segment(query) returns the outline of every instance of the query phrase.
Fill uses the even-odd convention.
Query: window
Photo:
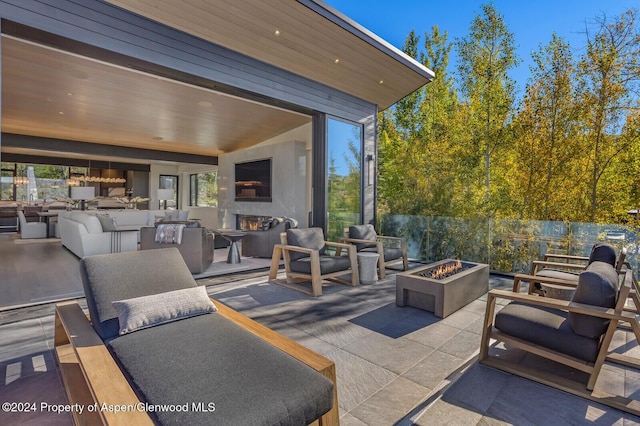
[[[203,173],[193,174],[190,175],[190,206],[209,207],[218,207],[218,175],[217,171]]]
[[[69,175],[69,170],[66,166],[29,164],[17,163],[2,163],[2,172],[0,178],[0,199],[5,200],[14,200],[24,202],[28,202],[54,199],[68,196],[67,178]]]

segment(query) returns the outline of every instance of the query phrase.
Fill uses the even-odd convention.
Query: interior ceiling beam
[[[2,132],[2,148],[15,148],[32,149],[46,151],[65,152],[99,156],[116,157],[144,160],[167,161],[184,163],[199,164],[218,165],[218,157],[184,153],[145,149],[75,141],[8,133]],[[9,153],[2,153],[3,162],[8,154]]]

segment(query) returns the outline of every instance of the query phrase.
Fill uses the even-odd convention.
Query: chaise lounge
[[[205,288],[196,284],[176,248],[85,257],[81,262],[81,270],[90,316],[89,320],[76,302],[57,305],[55,321],[55,348],[69,402],[107,408],[73,413],[76,424],[146,424],[295,425],[310,424],[331,425],[339,423],[334,363],[223,305],[208,298]],[[174,407],[168,410],[154,409],[161,406]]]

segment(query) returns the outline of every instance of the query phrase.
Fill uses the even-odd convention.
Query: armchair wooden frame
[[[143,401],[138,398],[113,357],[93,328],[88,317],[76,302],[69,302],[56,305],[54,339],[55,351],[70,405],[77,403],[85,407],[81,415],[77,410],[72,413],[75,425],[154,425],[153,421],[146,412],[134,408]],[[214,300],[219,314],[314,369],[334,382],[334,408],[312,424],[319,425],[339,425],[338,402],[335,363],[241,314],[219,302]],[[95,404],[108,406],[135,407],[119,412],[98,409],[91,411],[85,408]]]
[[[349,228],[344,228],[344,237],[339,239],[339,243],[360,244],[376,244],[376,251],[379,255],[378,262],[379,279],[384,279],[386,275],[386,268],[401,261],[402,261],[402,271],[408,270],[408,263],[407,248],[405,239],[400,237],[396,237],[377,235],[375,241],[356,239],[349,237]],[[402,253],[402,259],[385,260],[384,255],[384,243],[385,241],[394,243],[400,246]]]
[[[529,282],[528,294],[534,294],[535,292],[533,283],[545,283],[555,285],[571,287],[576,287],[578,280],[578,274],[586,269],[587,265],[588,257],[566,255],[546,254],[543,261],[533,261],[532,274],[517,274],[514,279],[513,288],[513,292],[520,292],[520,287],[522,282]],[[571,281],[558,278],[546,277],[537,274],[543,267],[548,267],[565,269],[576,272],[576,279]],[[630,270],[630,266],[626,259],[627,249],[623,248],[620,253],[614,267],[619,274],[623,274],[625,265]],[[563,262],[552,262],[547,259],[556,258],[560,259],[584,261],[583,264]],[[632,294],[636,292],[632,287]],[[640,298],[638,306],[640,309]]]
[[[344,270],[321,275],[320,262],[320,255],[318,250],[311,249],[287,244],[287,234],[284,232],[280,234],[281,244],[276,244],[274,247],[269,275],[269,281],[304,293],[315,297],[322,295],[322,280],[330,280],[349,285],[355,286],[359,285],[359,276],[356,250],[355,246],[349,244],[324,241],[327,246],[336,248],[336,256],[341,255],[341,250],[346,248],[350,262],[351,282],[338,277],[349,272],[349,270]],[[304,253],[310,257],[311,274],[292,271],[290,267],[290,252]],[[277,275],[281,258],[284,258],[284,263],[286,276],[286,280],[277,279]],[[311,292],[298,284],[298,283],[311,281],[312,285]]]
[[[608,393],[595,387],[597,379],[605,360],[640,369],[640,360],[625,355],[607,352],[619,322],[629,323],[637,341],[640,341],[640,324],[636,315],[622,309],[632,289],[638,286],[632,271],[628,269],[620,290],[615,308],[609,309],[567,301],[499,290],[491,290],[488,295],[479,354],[479,361],[484,364],[561,390],[635,415],[640,415],[640,401]],[[600,343],[600,350],[594,363],[589,363],[506,334],[496,329],[493,324],[497,299],[505,299],[543,307],[551,308],[609,319],[610,323]],[[587,373],[589,378],[587,384],[522,365],[489,354],[489,348],[501,341],[509,345],[543,357]],[[495,339],[495,343],[491,345],[491,339]]]

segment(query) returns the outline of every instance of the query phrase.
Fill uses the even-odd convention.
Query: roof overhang
[[[275,2],[259,0],[244,0],[240,2],[204,2],[200,0],[156,0],[152,2],[141,0],[105,0],[110,3],[150,19],[285,70],[302,76],[375,104],[382,111],[434,79],[433,72],[401,51],[331,7],[318,0],[286,0]]]

